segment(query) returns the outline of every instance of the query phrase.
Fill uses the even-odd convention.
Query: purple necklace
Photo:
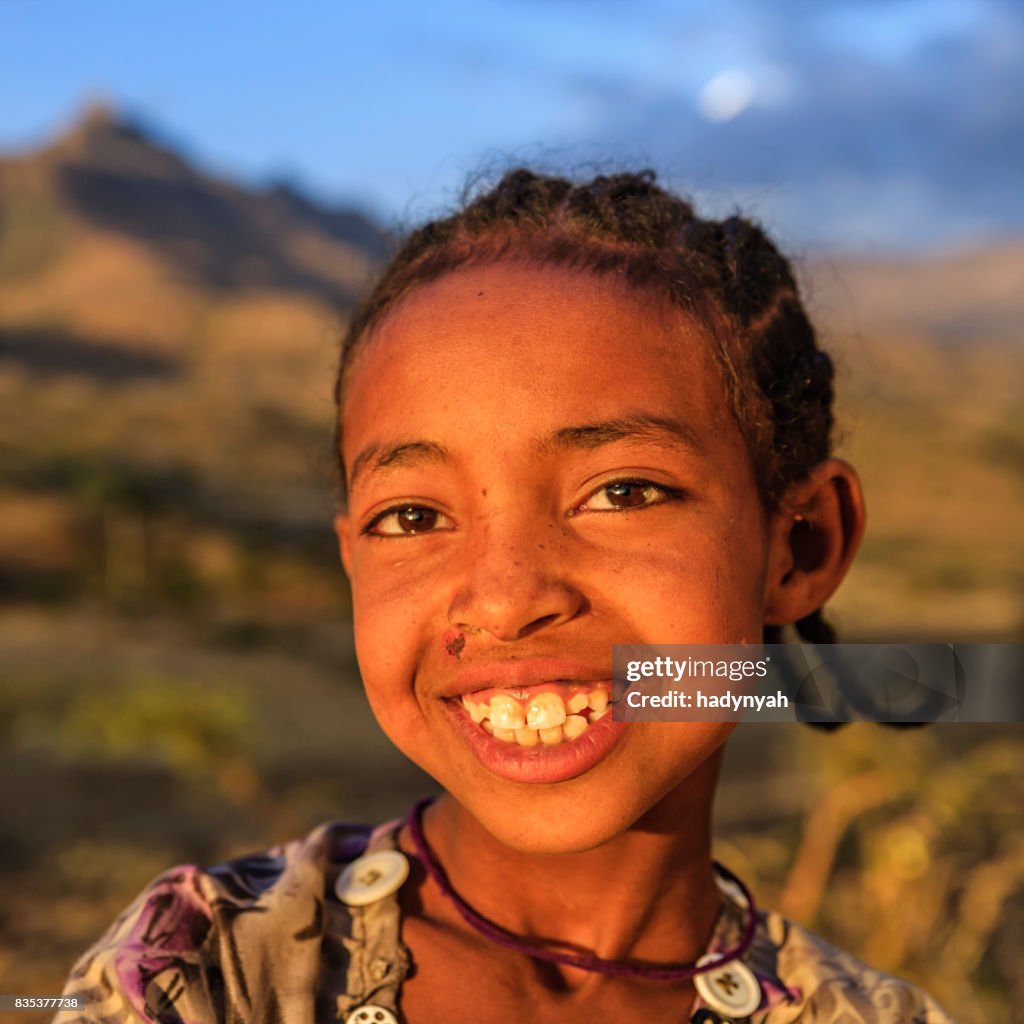
[[[676,981],[690,979],[740,958],[752,944],[757,924],[757,914],[752,896],[740,879],[715,861],[714,866],[717,873],[736,886],[747,904],[747,918],[741,938],[735,946],[700,965],[652,966],[626,961],[604,959],[593,955],[556,952],[533,944],[499,926],[473,909],[455,890],[427,844],[422,830],[421,813],[435,798],[429,797],[417,802],[405,822],[417,854],[427,873],[447,899],[452,902],[466,923],[489,940],[505,948],[546,962],[606,975],[660,981]]]

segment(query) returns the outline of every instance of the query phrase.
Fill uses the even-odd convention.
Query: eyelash
[[[651,490],[659,493],[659,497],[642,505],[603,509],[591,509],[590,512],[599,514],[624,512],[640,510],[680,499],[683,495],[683,491],[643,478],[623,478],[605,482],[593,491],[581,504],[569,511],[569,516],[575,516],[585,509],[586,505],[594,499],[597,495],[614,487],[630,486],[645,490]]]
[[[435,531],[431,530],[416,531],[404,533],[384,533],[374,532],[374,528],[390,516],[411,511],[433,513],[439,517],[445,516],[444,514],[429,506],[409,503],[392,506],[380,512],[374,516],[361,528],[360,533],[365,536],[387,539],[418,536]]]
[[[585,506],[601,493],[615,487],[628,486],[658,492],[659,497],[641,505],[618,508],[596,509],[588,510],[593,513],[602,514],[640,510],[680,499],[683,495],[682,491],[642,478],[629,478],[608,481],[597,488],[580,504],[569,510],[568,517],[574,517],[585,510]],[[415,531],[406,533],[383,533],[375,532],[375,528],[390,516],[412,511],[432,513],[442,518],[444,514],[429,506],[410,504],[394,505],[380,512],[371,519],[360,531],[362,535],[381,538],[387,538],[419,536],[436,531],[432,530]]]

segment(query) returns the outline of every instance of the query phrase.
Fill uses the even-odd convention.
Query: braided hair
[[[506,174],[494,187],[469,199],[458,212],[420,227],[406,237],[376,285],[353,314],[344,338],[334,396],[340,412],[336,420],[335,453],[341,463],[340,408],[354,354],[377,322],[409,291],[459,268],[503,261],[555,266],[615,277],[636,288],[658,290],[705,328],[724,379],[729,404],[749,450],[762,503],[769,513],[776,511],[786,487],[807,477],[814,466],[830,454],[833,423],[833,363],[817,344],[815,332],[803,308],[791,266],[756,223],[736,215],[721,221],[699,218],[690,203],[657,185],[654,171],[602,175],[582,183],[518,168]],[[800,637],[812,643],[833,643],[837,637],[818,609],[795,624]],[[781,627],[767,626],[764,642],[780,642]]]

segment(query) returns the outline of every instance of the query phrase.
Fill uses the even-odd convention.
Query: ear
[[[862,539],[866,514],[859,478],[852,466],[842,460],[830,458],[817,465],[805,479],[793,485],[783,497],[770,525],[768,571],[765,584],[764,621],[766,625],[783,625],[795,622],[821,607],[837,588],[845,575]]]
[[[340,557],[347,575],[351,576],[351,536],[349,531],[350,521],[347,512],[338,512],[333,521],[334,531],[338,541]]]

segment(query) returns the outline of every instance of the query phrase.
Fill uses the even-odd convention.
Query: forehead
[[[362,342],[349,373],[343,416],[345,456],[372,434],[458,429],[482,438],[490,434],[506,442],[511,431],[542,433],[575,421],[602,420],[641,411],[687,419],[712,435],[736,428],[727,409],[722,381],[706,332],[658,292],[632,288],[615,279],[558,267],[497,264],[455,271],[416,288],[391,310]]]

